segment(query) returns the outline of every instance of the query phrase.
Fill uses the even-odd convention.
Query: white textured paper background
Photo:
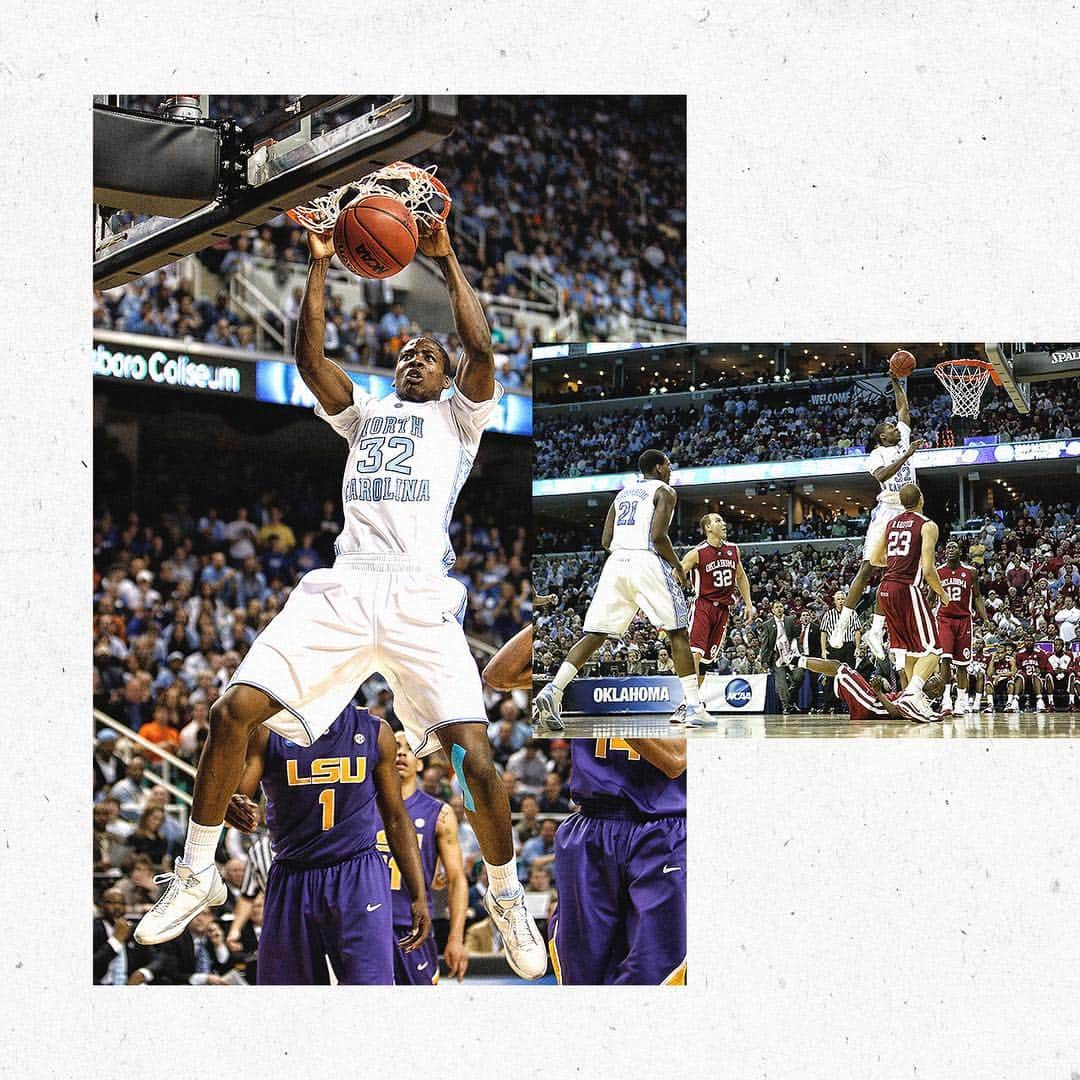
[[[1075,4],[858,4],[576,3],[139,5],[8,4],[0,15],[0,92],[4,101],[2,319],[0,618],[3,756],[0,839],[3,1074],[33,1078],[145,1074],[316,1076],[414,1074],[533,1077],[1064,1078],[1080,1073],[1078,755],[1074,743],[693,743],[690,986],[685,991],[543,990],[165,990],[115,994],[90,987],[88,757],[91,381],[88,373],[91,96],[94,92],[404,90],[471,92],[668,92],[689,94],[690,333],[703,340],[1077,339],[1080,216],[1076,63],[1080,16]]]

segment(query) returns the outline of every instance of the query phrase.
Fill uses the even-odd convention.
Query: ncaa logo
[[[736,708],[742,708],[750,703],[752,694],[751,686],[745,679],[736,678],[729,681],[725,689],[725,699],[728,704]]]

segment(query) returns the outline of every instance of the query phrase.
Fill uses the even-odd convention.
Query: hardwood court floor
[[[536,738],[686,737],[691,738],[917,738],[928,739],[1047,738],[1080,737],[1080,713],[1060,712],[969,714],[930,724],[914,724],[888,720],[876,722],[852,722],[846,714],[809,715],[805,714],[716,714],[717,727],[687,729],[669,722],[667,714],[646,714],[611,716],[564,716],[565,732],[536,732]]]

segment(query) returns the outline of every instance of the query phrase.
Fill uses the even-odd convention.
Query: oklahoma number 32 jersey
[[[331,417],[319,404],[314,411],[348,441],[349,451],[343,478],[342,499],[345,523],[335,545],[336,554],[410,554],[424,567],[449,569],[455,559],[447,532],[456,500],[470,472],[484,430],[502,395],[502,387],[496,382],[494,395],[486,402],[471,402],[456,388],[450,398],[423,402],[402,401],[395,393],[379,400],[354,385],[353,404]]]

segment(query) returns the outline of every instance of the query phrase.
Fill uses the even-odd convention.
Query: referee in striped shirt
[[[821,656],[825,659],[830,659],[847,664],[854,669],[856,665],[856,652],[860,643],[862,634],[862,619],[856,612],[848,622],[842,647],[838,649],[830,649],[828,639],[840,619],[846,596],[845,592],[839,591],[834,594],[834,608],[824,613],[820,621],[821,635]],[[836,712],[840,709],[835,693],[833,679],[827,677],[824,681],[824,706],[826,712]]]
[[[241,932],[250,918],[254,899],[261,893],[265,893],[269,869],[273,858],[268,834],[263,832],[254,841],[248,850],[246,870],[234,911],[233,918],[226,941],[231,951],[241,951]]]

